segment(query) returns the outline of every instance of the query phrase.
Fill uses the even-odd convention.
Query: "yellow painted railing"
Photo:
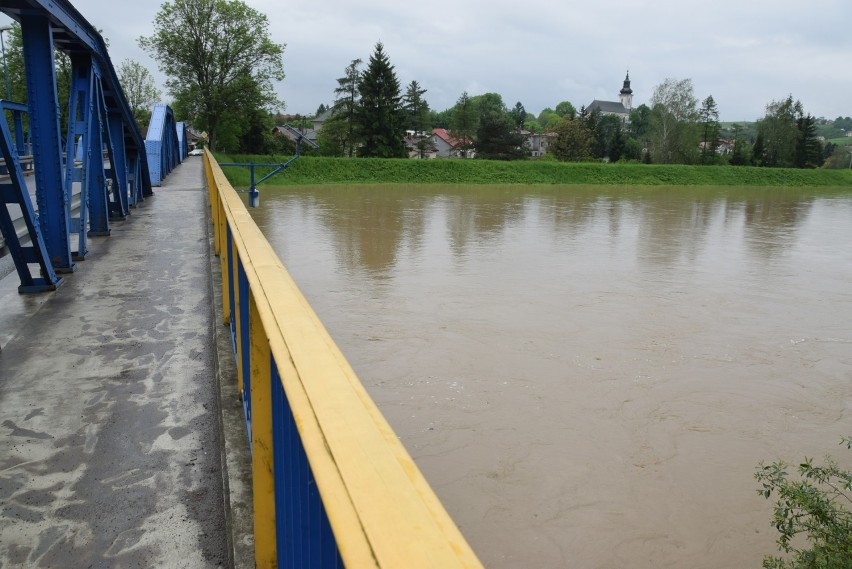
[[[205,163],[216,242],[215,249],[222,263],[225,324],[231,327],[253,456],[254,528],[257,567],[332,567],[429,568],[440,569],[482,567],[480,562],[283,266],[210,153],[205,150]]]

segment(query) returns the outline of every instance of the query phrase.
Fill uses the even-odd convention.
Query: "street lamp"
[[[6,99],[9,100],[11,99],[10,87],[10,79],[6,59],[4,38],[3,33],[11,30],[14,28],[10,25],[0,27],[0,48],[2,48],[2,53],[3,65],[6,87]]]

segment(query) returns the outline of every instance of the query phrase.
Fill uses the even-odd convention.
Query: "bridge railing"
[[[478,559],[296,285],[210,153],[205,150],[205,164],[215,235],[215,248],[222,264],[224,321],[231,329],[252,454],[256,567],[326,567],[439,568],[482,567]]]

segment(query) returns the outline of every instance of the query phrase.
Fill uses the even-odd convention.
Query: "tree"
[[[590,158],[592,154],[592,146],[594,139],[593,133],[589,130],[584,121],[578,118],[573,120],[565,118],[561,120],[555,127],[556,138],[550,143],[549,150],[557,159],[565,161],[579,161]]]
[[[321,102],[315,113],[315,117],[318,117],[327,111],[329,107],[325,107],[327,106]]]
[[[701,156],[701,162],[705,164],[714,162],[716,158],[719,141],[720,125],[718,108],[711,94],[702,102],[699,114],[699,119],[702,133]]]
[[[267,17],[239,0],[173,0],[162,5],[155,18],[153,35],[138,38],[140,46],[157,60],[160,68],[168,77],[166,84],[168,91],[186,112],[194,127],[207,131],[211,148],[216,149],[220,143],[236,144],[240,134],[249,128],[242,118],[255,110],[253,104],[272,111],[282,105],[275,95],[271,81],[284,78],[282,58],[285,45],[272,42],[269,36]]]
[[[822,144],[817,137],[815,119],[811,114],[797,117],[797,125],[798,135],[796,143],[794,158],[794,165],[798,168],[816,168],[822,166],[824,161]]]
[[[507,113],[492,109],[488,109],[480,118],[477,134],[477,158],[499,160],[515,160],[525,158],[527,153],[523,146],[524,140],[522,135],[513,131],[513,125]]]
[[[731,165],[738,166],[747,165],[751,163],[751,157],[747,142],[741,133],[742,126],[736,123],[732,125],[734,143],[732,152],[729,161]]]
[[[155,84],[153,77],[147,69],[135,60],[125,59],[119,66],[117,71],[119,80],[124,91],[125,97],[138,125],[146,125],[150,119],[151,113],[151,107],[160,99],[160,93]]]
[[[772,167],[793,167],[795,162],[796,145],[799,139],[799,128],[796,120],[803,115],[803,108],[800,102],[789,96],[784,101],[773,101],[767,105],[765,117],[757,122],[757,134],[760,144],[756,141],[754,148],[754,157],[757,165]]]
[[[519,100],[514,107],[510,112],[511,121],[515,129],[519,130],[523,130],[527,119],[527,114],[525,109],[522,103]]]
[[[358,68],[362,64],[362,59],[354,59],[345,70],[343,77],[337,79],[338,85],[334,91],[336,97],[332,109],[333,119],[345,125],[345,134],[341,141],[342,148],[348,156],[352,157],[356,145],[355,134],[355,116],[358,103],[358,82],[360,75]]]
[[[452,119],[450,124],[453,135],[460,142],[462,158],[466,158],[469,151],[473,145],[473,136],[476,131],[479,119],[477,110],[473,102],[465,90],[458,99],[453,111]]]
[[[538,121],[544,131],[552,130],[560,121],[562,117],[556,113],[553,109],[545,108],[540,113],[538,117]]]
[[[564,118],[575,119],[577,112],[573,104],[567,101],[563,101],[556,105],[555,112],[559,117]]]
[[[406,115],[406,124],[407,130],[411,130],[419,133],[423,133],[428,129],[431,116],[428,104],[422,96],[428,91],[422,88],[417,81],[412,80],[407,87],[405,96],[403,98]]]
[[[397,158],[408,157],[404,141],[405,127],[405,114],[401,104],[400,85],[393,68],[383,49],[383,44],[378,42],[371,56],[367,67],[360,77],[358,83],[360,101],[355,113],[361,145],[357,150],[358,156],[367,157]]]
[[[789,555],[786,559],[774,556],[764,557],[763,567],[769,569],[852,569],[852,511],[848,508],[852,502],[852,472],[841,467],[828,456],[823,466],[815,466],[812,459],[807,458],[798,467],[799,479],[791,479],[788,473],[788,465],[779,461],[768,465],[760,463],[754,476],[761,485],[757,493],[767,499],[776,496],[773,525],[780,534],[777,541],[779,549]],[[852,449],[852,439],[844,437],[840,443]],[[806,540],[797,538],[802,535]]]
[[[661,84],[656,86],[651,99],[650,135],[655,163],[692,163],[697,153],[698,142],[695,130],[695,124],[698,117],[697,100],[694,95],[691,79],[679,80],[668,78]]]

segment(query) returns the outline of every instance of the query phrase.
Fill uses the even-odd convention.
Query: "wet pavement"
[[[18,296],[15,272],[0,282],[0,567],[223,567],[231,565],[226,529],[215,357],[205,192],[201,159],[192,158],[172,172],[160,189],[133,210],[127,221],[113,224],[111,237],[90,239],[89,256],[57,291],[35,296]]]

